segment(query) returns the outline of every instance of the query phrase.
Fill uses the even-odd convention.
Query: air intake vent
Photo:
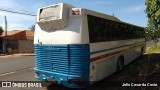
[[[67,27],[67,21],[69,12],[69,8],[70,9],[74,7],[64,3],[59,3],[61,4],[56,4],[56,5],[43,8],[39,9],[39,16],[38,14],[37,22],[41,29],[45,31],[52,31],[62,29],[66,27]]]
[[[55,20],[60,19],[60,13],[61,5],[54,5],[56,6],[47,7],[49,8],[40,9],[40,21],[42,21]]]

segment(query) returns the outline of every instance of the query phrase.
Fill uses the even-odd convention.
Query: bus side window
[[[89,38],[91,43],[96,41],[95,40],[94,38],[96,37],[94,37],[95,35],[95,26],[94,28],[95,24],[95,21],[93,17],[92,16],[88,16],[88,24],[89,34]]]
[[[97,21],[96,28],[97,28],[96,31],[97,35],[96,39],[98,42],[102,39],[101,36],[102,38],[101,33],[102,31],[100,27],[102,26],[100,26],[101,22],[97,17],[96,23]]]
[[[119,23],[117,26],[117,39],[121,40],[121,25]]]
[[[120,38],[123,39],[124,39],[123,32],[124,34],[124,29],[122,23],[120,26],[120,30],[121,34],[120,32]]]
[[[135,38],[134,37],[134,31],[132,25],[130,28],[131,33],[130,31],[131,35],[131,39]]]
[[[123,33],[124,37],[123,39],[126,39],[127,38],[127,34],[126,27],[124,24],[123,27],[124,35]]]
[[[109,32],[109,23],[106,19],[105,23],[106,35],[106,41],[108,41],[110,37],[109,34],[110,30]]]
[[[103,37],[102,35],[103,41],[106,41],[106,36],[107,30],[106,29],[105,20],[103,20],[102,25],[102,29],[103,29],[102,33]]]
[[[95,23],[93,24],[94,28],[93,32],[94,31],[93,36],[94,38],[93,37],[94,41],[94,42],[98,42],[99,35],[98,28],[99,30],[98,25],[99,21],[98,23],[97,18],[94,18],[95,22],[94,20]]]
[[[141,28],[142,38],[146,37],[145,36],[145,32],[143,28]]]
[[[118,29],[118,25],[115,21],[114,23],[114,40],[118,40],[118,33],[117,35]]]
[[[143,29],[144,28],[138,28],[140,27],[133,26],[126,24],[113,21],[101,18],[88,15],[88,23],[89,35],[90,41],[91,43],[98,42],[111,41],[116,40],[120,40],[133,39],[145,37],[145,33]]]
[[[109,40],[113,40],[113,26],[112,22],[109,22]]]
[[[129,39],[131,39],[130,27],[130,26],[127,25],[127,34],[128,32],[127,37]]]

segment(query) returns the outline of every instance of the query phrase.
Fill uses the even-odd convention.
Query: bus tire
[[[117,72],[121,72],[123,70],[124,66],[124,58],[122,56],[118,58],[117,65]]]

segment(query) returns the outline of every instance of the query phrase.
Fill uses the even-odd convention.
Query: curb
[[[35,56],[35,54],[3,54],[1,55],[0,56],[0,57],[4,58],[2,57],[8,57],[21,56]]]
[[[13,56],[35,56],[35,54],[23,54],[25,55],[21,54],[13,54]]]

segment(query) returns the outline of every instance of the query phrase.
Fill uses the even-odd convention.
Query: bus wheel
[[[124,67],[124,61],[123,57],[119,57],[117,63],[117,72],[121,72]]]

